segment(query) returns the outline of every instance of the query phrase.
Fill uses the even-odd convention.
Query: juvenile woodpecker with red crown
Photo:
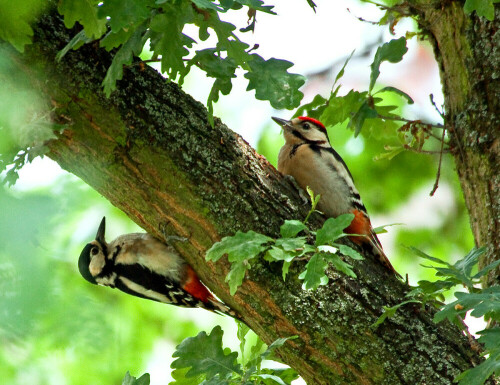
[[[300,187],[304,190],[308,187],[321,196],[317,208],[328,217],[336,217],[343,214],[350,213],[355,214],[351,225],[344,230],[347,234],[357,234],[361,236],[350,236],[351,241],[363,246],[368,246],[382,264],[393,273],[397,274],[383,251],[381,244],[373,230],[367,211],[356,188],[351,174],[346,164],[337,152],[331,147],[325,126],[319,120],[303,116],[288,120],[273,117],[273,120],[283,128],[285,143],[280,150],[278,160],[278,170],[284,175],[291,175]]]
[[[79,258],[78,265],[81,275],[90,283],[118,289],[128,294],[143,298],[184,307],[197,307],[218,313],[226,314],[232,317],[239,318],[235,312],[215,298],[202,283],[190,265],[178,254],[174,248],[163,243],[149,234],[145,233],[134,233],[122,235],[108,244],[105,240],[105,216],[101,222],[94,240],[85,246]]]

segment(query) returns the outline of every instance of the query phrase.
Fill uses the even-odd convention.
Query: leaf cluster
[[[403,91],[393,86],[385,86],[375,91],[375,86],[380,73],[380,67],[383,62],[399,63],[407,51],[406,37],[391,40],[377,48],[371,67],[369,89],[365,91],[350,90],[345,96],[339,96],[340,85],[336,85],[344,74],[347,65],[354,53],[350,55],[337,75],[328,98],[318,95],[309,103],[301,106],[294,116],[307,115],[318,119],[328,126],[333,126],[342,124],[347,121],[347,127],[354,131],[354,136],[359,135],[363,130],[368,135],[375,133],[379,136],[388,136],[397,131],[398,146],[386,146],[386,152],[378,156],[377,159],[390,159],[407,149],[421,152],[426,139],[433,135],[432,130],[433,126],[419,121],[410,121],[400,116],[397,111],[400,107],[393,103],[388,102],[388,95],[392,94],[407,104],[414,104],[413,99]]]
[[[328,283],[327,268],[330,262],[338,270],[352,277],[356,277],[351,265],[341,259],[339,254],[358,260],[364,259],[357,251],[348,246],[335,242],[341,238],[347,236],[343,231],[352,221],[355,215],[351,214],[340,215],[336,218],[330,218],[326,220],[321,228],[315,232],[308,229],[306,222],[311,212],[313,212],[321,196],[314,196],[311,190],[308,190],[311,196],[312,208],[304,222],[296,220],[286,220],[280,228],[280,238],[275,239],[253,231],[243,232],[239,231],[233,236],[224,237],[221,241],[216,243],[207,251],[206,259],[210,261],[217,261],[226,254],[231,265],[230,273],[226,277],[232,296],[242,283],[247,270],[251,269],[251,261],[262,256],[267,262],[282,262],[282,276],[284,281],[293,261],[308,259],[305,269],[298,277],[304,281],[304,288],[312,290]],[[308,243],[308,237],[314,240]]]
[[[17,68],[18,64],[13,61],[7,51],[0,47],[0,82],[2,86],[0,90],[0,173],[6,172],[0,183],[14,184],[18,178],[18,171],[27,163],[31,162],[38,156],[42,156],[47,152],[46,142],[56,137],[54,131],[58,130],[61,126],[51,123],[50,112],[47,112],[41,97],[34,91],[25,76],[21,76]]]
[[[500,260],[495,261],[477,272],[473,273],[481,255],[487,250],[483,247],[471,250],[465,257],[452,264],[432,256],[412,247],[411,250],[418,256],[437,265],[421,265],[436,271],[436,276],[441,279],[434,281],[422,280],[406,295],[407,299],[396,306],[384,308],[384,312],[374,325],[379,325],[387,318],[393,316],[399,308],[409,303],[418,303],[423,306],[429,303],[440,309],[434,316],[434,322],[438,323],[446,319],[465,329],[463,321],[467,314],[477,318],[483,317],[491,322],[500,322],[500,286],[495,286],[484,289],[479,288],[481,278],[500,265]],[[485,348],[484,355],[488,357],[479,365],[460,374],[456,379],[460,385],[481,385],[493,374],[500,375],[500,326],[478,332],[481,336],[478,341],[484,344]],[[456,300],[446,305],[442,303],[446,294],[457,286],[466,290],[454,292]]]
[[[170,385],[237,385],[271,385],[275,384],[284,385],[290,385],[292,381],[298,378],[297,372],[290,368],[262,368],[263,361],[272,358],[272,352],[291,338],[280,338],[267,347],[256,335],[253,344],[248,341],[249,329],[245,324],[238,323],[238,334],[240,353],[232,351],[228,348],[223,348],[222,341],[223,332],[219,326],[214,327],[208,336],[205,332],[200,332],[197,336],[185,339],[177,348],[173,355],[176,359],[170,366],[175,370],[171,373],[174,380]]]
[[[59,11],[64,17],[66,26],[70,28],[78,21],[83,27],[59,54],[59,60],[71,49],[76,49],[88,42],[98,40],[101,47],[109,51],[116,50],[112,63],[108,69],[103,84],[105,93],[109,96],[116,86],[116,81],[122,79],[124,66],[131,65],[134,57],[140,55],[147,43],[152,53],[152,60],[161,63],[161,71],[167,75],[170,80],[177,80],[181,85],[192,67],[196,66],[214,80],[207,102],[210,119],[213,112],[213,103],[218,101],[220,95],[228,95],[232,88],[232,79],[236,77],[236,69],[242,69],[248,82],[247,90],[255,90],[257,100],[267,100],[276,109],[291,109],[298,106],[303,95],[299,90],[306,80],[303,76],[287,72],[293,64],[287,61],[273,58],[267,60],[252,52],[259,47],[251,47],[237,36],[236,26],[221,19],[223,14],[248,8],[251,23],[245,28],[239,29],[242,33],[253,31],[258,11],[275,15],[272,5],[265,5],[262,0],[222,0],[218,1],[206,0],[128,0],[124,1],[110,0],[62,0],[59,4]],[[207,41],[212,36],[216,37],[217,42],[213,48],[195,49],[197,43]],[[193,25],[198,28],[198,36],[190,36],[185,33],[185,25]],[[314,2],[308,4],[314,9]]]

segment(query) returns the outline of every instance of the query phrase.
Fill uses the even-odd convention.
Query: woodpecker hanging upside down
[[[105,216],[98,229],[95,240],[86,245],[79,258],[78,265],[81,274],[89,283],[117,288],[124,292],[135,296],[169,304],[185,307],[198,307],[218,313],[222,313],[238,318],[237,314],[215,298],[201,282],[194,271],[176,251],[173,247],[166,245],[147,233],[134,233],[122,235],[107,244],[105,240]]]
[[[284,175],[289,175],[293,177],[301,188],[305,190],[308,185],[315,194],[321,195],[317,208],[328,217],[336,217],[343,214],[350,213],[354,214],[354,218],[350,226],[343,230],[348,234],[358,234],[362,236],[353,236],[349,238],[357,244],[369,247],[383,265],[392,272],[399,275],[394,269],[383,251],[381,244],[373,230],[369,217],[346,164],[337,152],[331,147],[325,126],[317,120],[309,117],[298,117],[289,121],[275,117],[271,118],[283,128],[285,143],[280,150],[278,160],[278,170]]]

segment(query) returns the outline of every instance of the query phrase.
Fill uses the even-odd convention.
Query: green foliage
[[[131,64],[132,60],[140,54],[149,40],[152,56],[161,62],[161,71],[167,74],[169,79],[182,83],[192,66],[197,66],[210,77],[215,79],[207,101],[209,117],[212,122],[213,103],[218,101],[220,94],[228,95],[232,88],[232,79],[236,77],[236,72],[239,67],[245,71],[244,77],[249,81],[247,89],[256,91],[256,99],[268,100],[274,108],[280,109],[284,108],[291,109],[299,105],[303,95],[299,90],[306,80],[303,76],[287,72],[293,64],[287,61],[273,58],[266,60],[257,54],[248,52],[249,45],[239,39],[236,33],[236,26],[220,19],[221,15],[247,7],[253,20],[251,25],[239,31],[244,32],[254,29],[257,12],[273,14],[273,6],[266,5],[260,0],[225,0],[218,3],[208,0],[178,1],[128,0],[124,1],[110,0],[99,1],[87,0],[62,0],[59,5],[59,11],[63,16],[68,29],[78,22],[84,27],[58,55],[59,60],[71,49],[77,49],[83,44],[95,40],[100,40],[100,46],[108,50],[119,48],[103,82],[104,91],[108,97],[115,88],[117,80],[123,77],[123,67]],[[184,27],[189,24],[197,25],[199,40],[206,41],[213,33],[217,39],[216,47],[200,50],[193,49],[197,43],[196,39],[183,33]],[[314,2],[308,4],[314,9]]]
[[[241,375],[240,365],[236,361],[238,355],[235,351],[228,354],[222,349],[222,338],[223,332],[221,328],[217,325],[208,336],[205,332],[199,333],[196,337],[186,338],[178,347],[172,357],[179,357],[170,365],[174,369],[190,368],[185,375],[187,377],[196,377],[204,374],[205,378],[209,380],[217,375],[220,380],[226,379],[233,373]]]
[[[481,278],[500,264],[500,260],[494,262],[473,274],[473,270],[477,266],[479,258],[487,250],[483,247],[478,249],[473,249],[463,258],[452,264],[427,254],[415,248],[410,248],[416,255],[437,265],[424,265],[424,267],[435,270],[437,276],[442,279],[433,282],[421,281],[407,295],[408,299],[392,307],[384,307],[384,312],[373,325],[375,327],[394,315],[398,309],[409,303],[417,303],[423,306],[428,303],[441,309],[434,315],[434,322],[438,323],[446,319],[456,324],[460,327],[464,327],[463,320],[467,313],[476,318],[482,317],[500,323],[500,286],[494,286],[484,289],[478,288]],[[462,373],[456,379],[460,385],[482,385],[493,374],[500,375],[500,328],[496,327],[492,329],[486,329],[478,333],[482,335],[478,341],[485,344],[485,354],[489,356],[477,366]],[[445,305],[440,301],[444,299],[444,294],[457,286],[467,289],[467,292],[458,291],[454,293],[457,300]]]
[[[127,372],[125,377],[122,382],[122,385],[149,385],[150,383],[150,377],[147,373],[143,375],[139,378],[138,379],[132,376],[131,376],[129,372]]]
[[[38,93],[33,90],[28,79],[17,71],[18,64],[10,60],[10,55],[0,47],[0,81],[1,85],[0,92],[0,172],[7,171],[2,181],[12,186],[18,178],[18,172],[24,164],[45,153],[47,149],[45,144],[47,140],[55,138],[54,130],[60,128],[52,124],[45,103]]]
[[[371,71],[369,89],[370,94],[374,87],[376,81],[380,74],[380,66],[383,61],[388,61],[392,63],[397,63],[401,61],[404,55],[407,51],[406,43],[406,39],[402,37],[398,39],[394,39],[387,43],[385,43],[377,49],[374,59],[371,65]]]
[[[251,70],[244,75],[250,81],[247,90],[256,90],[256,98],[260,100],[269,100],[271,105],[276,109],[290,108],[289,106],[295,107],[299,105],[303,95],[298,89],[305,83],[305,77],[295,74],[291,74],[286,71],[293,66],[293,63],[286,61],[272,58],[266,61],[259,56],[254,54],[248,64]]]
[[[284,369],[261,368],[263,361],[272,358],[272,354],[275,349],[284,345],[289,338],[281,338],[274,342],[268,347],[242,323],[238,323],[238,329],[237,336],[240,342],[240,353],[232,351],[228,348],[223,348],[222,342],[223,330],[218,326],[214,327],[209,335],[204,332],[199,333],[196,337],[187,338],[178,346],[173,356],[178,358],[170,365],[175,370],[171,373],[174,380],[170,385],[224,384],[229,385],[249,384],[262,385],[274,384],[285,385],[290,385],[292,381],[299,377],[292,368]]]
[[[226,280],[229,284],[232,296],[241,284],[243,280],[246,270],[250,268],[248,261],[266,249],[265,244],[273,240],[261,234],[255,233],[253,230],[246,233],[239,231],[233,236],[224,238],[219,242],[214,244],[207,253],[206,259],[210,261],[216,261],[226,254],[228,255],[228,259],[232,264],[231,272],[227,275]]]
[[[494,20],[495,13],[494,8],[494,4],[500,2],[500,0],[466,0],[464,7],[464,11],[469,14],[476,10],[477,15],[484,17],[490,21]]]
[[[18,1],[0,0],[0,40],[4,40],[14,46],[18,51],[23,52],[25,45],[30,44],[33,35],[33,31],[30,25],[36,18],[46,5],[44,0],[28,0]]]
[[[357,260],[362,259],[361,255],[349,246],[336,243],[337,240],[347,235],[343,231],[352,222],[354,214],[347,214],[334,218],[329,218],[317,232],[310,231],[305,224],[310,214],[314,211],[320,196],[314,196],[312,191],[308,189],[313,205],[304,222],[296,220],[286,220],[280,228],[281,237],[276,239],[251,231],[245,233],[238,231],[234,236],[224,237],[221,241],[216,243],[207,251],[206,260],[216,261],[226,254],[231,265],[231,269],[225,280],[229,283],[231,293],[233,296],[238,287],[242,284],[246,270],[251,269],[251,261],[260,256],[270,262],[283,262],[282,272],[284,281],[292,261],[308,258],[309,260],[299,278],[304,281],[304,288],[313,290],[328,283],[328,278],[325,272],[329,262],[339,271],[352,277],[356,277],[351,265],[345,262],[337,254],[337,250],[343,255]],[[298,236],[303,231],[315,238],[314,246],[307,244],[307,236]]]

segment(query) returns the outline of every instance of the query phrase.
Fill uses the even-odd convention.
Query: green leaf
[[[213,116],[213,104],[219,100],[219,94],[228,95],[232,88],[232,81],[231,79],[236,77],[235,71],[238,65],[232,57],[223,58],[218,55],[216,49],[206,49],[197,52],[195,56],[191,61],[206,72],[207,76],[216,78],[208,97],[207,104],[210,116]]]
[[[407,52],[406,41],[405,37],[400,37],[402,38],[392,40],[384,44],[377,49],[371,68],[369,91],[371,93],[376,81],[380,74],[380,66],[383,61],[388,61],[392,63],[396,63],[402,60],[403,56]]]
[[[192,7],[187,4],[177,6],[170,5],[164,9],[164,13],[157,14],[151,21],[150,26],[151,31],[150,38],[150,46],[156,55],[161,56],[161,71],[168,74],[170,79],[176,79],[179,73],[183,77],[187,73],[186,66],[183,58],[189,54],[189,50],[195,42],[192,38],[182,33],[185,23],[190,22],[193,17],[192,12]]]
[[[240,365],[236,362],[238,354],[234,352],[226,354],[222,347],[222,340],[223,332],[219,325],[214,327],[208,336],[205,332],[201,332],[195,337],[186,338],[176,349],[172,357],[178,357],[171,365],[172,369],[190,368],[185,377],[194,377],[203,374],[208,380],[217,375],[223,378],[233,373],[241,374]]]
[[[386,86],[379,90],[376,94],[384,92],[392,92],[397,94],[405,98],[408,104],[414,104],[414,102],[412,98],[407,94],[403,91],[394,87],[390,86]]]
[[[451,267],[451,265],[445,261],[442,260],[438,258],[434,257],[431,256],[416,248],[412,246],[408,247],[406,247],[418,256],[425,259],[429,260],[433,262]]]
[[[328,278],[325,273],[325,271],[328,265],[327,261],[323,257],[320,253],[315,253],[311,258],[306,265],[305,271],[299,275],[299,279],[304,280],[304,288],[307,290],[313,290],[317,289],[321,285],[326,285],[328,282]]]
[[[441,311],[435,314],[434,322],[439,322],[446,318],[451,321],[458,315],[462,316],[463,314],[472,309],[471,316],[479,318],[480,317],[492,318],[496,320],[500,320],[500,286],[494,286],[475,293],[456,292],[455,296],[457,300],[444,306]],[[460,305],[459,309],[456,305]]]
[[[207,252],[206,259],[209,261],[218,261],[223,255],[227,254],[229,262],[241,262],[255,257],[267,248],[266,243],[272,241],[272,238],[266,236],[253,231],[249,231],[245,233],[239,231],[233,236],[224,237],[221,241],[214,244]]]
[[[293,116],[293,118],[300,116],[307,116],[315,118],[321,120],[320,117],[323,111],[327,106],[327,100],[322,96],[318,94],[313,99],[311,102],[303,105],[298,108]]]
[[[106,31],[106,19],[101,19],[98,15],[98,4],[101,0],[59,0],[58,10],[64,17],[64,23],[67,28],[72,28],[75,23],[79,22],[84,28],[86,36],[92,39],[99,39]]]
[[[189,368],[184,368],[180,369],[176,369],[171,372],[171,375],[174,380],[175,381],[170,382],[169,385],[200,385],[204,380],[204,375],[201,374],[197,376],[190,377],[186,377],[186,374],[189,370]]]
[[[500,327],[497,326],[492,328],[483,330],[478,332],[481,336],[477,341],[484,344],[485,349],[492,351],[493,350],[500,350]]]
[[[500,2],[497,0],[466,0],[464,7],[464,12],[468,14],[473,13],[471,12],[476,11],[478,16],[483,16],[488,20],[493,22],[495,14],[494,9],[494,3]]]
[[[485,247],[482,247],[478,249],[475,248],[470,251],[464,258],[456,262],[453,266],[457,271],[461,272],[464,276],[469,277],[471,276],[471,272],[474,266],[478,264],[479,258],[481,255],[485,253],[486,249]]]
[[[328,106],[326,107],[321,115],[320,120],[327,126],[332,126],[342,122],[353,117],[360,108],[367,96],[367,92],[359,92],[352,90],[347,95],[339,97],[337,96],[332,96],[328,101]]]
[[[391,160],[398,155],[404,152],[405,150],[406,149],[402,146],[385,146],[386,152],[381,153],[372,158],[376,161],[387,159],[385,160]],[[381,232],[379,233],[381,233],[388,232],[382,228],[384,227],[377,227],[377,230]],[[379,232],[375,232],[378,234]]]
[[[420,280],[422,281],[418,281],[418,286],[411,291],[407,294],[408,297],[415,296],[423,293],[424,294],[434,296],[438,296],[447,291],[456,285],[456,283],[452,281],[446,280],[429,281],[425,280]]]
[[[390,223],[392,224],[388,224],[380,226],[379,226],[373,229],[373,231],[377,234],[387,233],[386,227],[397,226],[402,226],[406,224],[402,223]]]
[[[284,282],[286,279],[287,274],[288,274],[291,263],[291,262],[284,261],[283,263],[282,270],[282,276]]]
[[[327,253],[322,253],[323,257],[335,267],[335,269],[353,278],[357,277],[353,270],[351,265],[343,261],[337,254]]]
[[[498,261],[495,261],[485,267],[472,277],[473,279],[477,279],[483,276],[484,276],[490,271],[494,269],[500,264],[500,260],[496,260]]]
[[[276,261],[285,261],[290,262],[294,259],[295,255],[295,253],[286,252],[286,251],[281,248],[273,246],[268,250],[267,251],[265,257],[266,260],[271,262]]]
[[[106,34],[104,38],[99,41],[100,46],[104,48],[108,51],[118,47],[128,41],[135,31],[135,28],[127,28],[126,30],[122,29],[116,32],[111,31]]]
[[[42,10],[46,5],[47,1],[39,0],[7,1],[6,0],[1,2],[0,9],[0,40],[4,40],[10,43],[20,52],[24,52],[24,46],[31,43],[33,32],[30,24],[34,22]]]
[[[332,89],[334,88],[339,79],[343,77],[345,69],[347,65],[351,59],[355,51],[354,49],[349,56],[348,56],[341,69],[336,76],[335,80],[333,84]],[[336,95],[336,92],[333,93]]]
[[[221,12],[225,12],[225,9],[221,7],[218,6],[210,0],[192,0],[192,1],[198,8],[211,10]]]
[[[279,338],[269,345],[267,349],[261,355],[261,359],[266,359],[273,353],[275,349],[280,347],[284,345],[288,340],[292,340],[298,338],[298,336],[289,336],[291,337],[287,337]]]
[[[83,29],[73,37],[70,41],[62,50],[58,52],[56,56],[56,60],[59,61],[72,49],[75,50],[82,46],[83,45],[92,41],[94,40],[92,39],[87,37],[87,36],[84,29]]]
[[[490,376],[494,373],[500,373],[500,349],[494,353],[490,355],[487,359],[475,367],[467,370],[456,377],[454,381],[459,381],[459,385],[483,385]]]
[[[139,379],[135,378],[136,377],[131,376],[129,372],[127,372],[122,382],[122,385],[149,385],[150,383],[150,377],[148,373],[143,374]]]
[[[133,57],[138,55],[141,53],[144,43],[142,35],[146,27],[147,26],[143,25],[139,28],[137,28],[129,40],[125,42],[115,55],[111,65],[108,69],[102,84],[103,84],[105,94],[108,98],[111,93],[116,87],[116,81],[121,80],[123,76],[123,66],[131,64]]]
[[[258,55],[253,54],[248,64],[250,70],[244,75],[249,81],[247,91],[255,89],[256,93],[256,98],[260,100],[268,100],[273,108],[280,109],[290,109],[298,107],[303,96],[299,89],[305,82],[305,78],[301,75],[288,73],[287,70],[294,65],[290,62],[273,58],[266,61]]]
[[[315,1],[310,0],[306,0],[309,5],[313,10],[315,13],[316,11],[316,9],[317,5],[313,2]]]
[[[277,247],[281,247],[284,250],[289,252],[293,252],[298,251],[304,247],[306,243],[306,238],[304,237],[299,237],[295,238],[280,238],[276,240],[275,244]]]
[[[349,122],[348,128],[354,128],[354,136],[357,137],[362,129],[366,119],[376,118],[378,115],[377,111],[369,106],[369,101],[367,98],[362,104],[359,109],[354,115]]]
[[[400,303],[396,305],[391,307],[383,306],[384,311],[380,317],[378,318],[374,324],[372,324],[372,327],[376,327],[383,323],[387,318],[389,318],[393,317],[398,309],[406,304],[411,303],[420,303],[420,301],[414,300],[408,300]]]
[[[256,377],[265,380],[272,380],[272,382],[273,382],[280,385],[287,385],[281,378],[275,375],[261,373],[254,376]]]
[[[343,236],[344,234],[343,230],[349,226],[354,218],[354,215],[349,213],[341,215],[336,218],[330,218],[326,220],[321,229],[318,230],[316,234],[316,240],[315,245],[317,246],[330,244],[337,239]]]
[[[265,3],[261,0],[236,0],[234,1],[242,5],[247,6],[252,9],[266,13],[273,14],[277,14],[271,9],[275,7],[274,6],[268,5],[262,5]]]
[[[245,261],[243,262],[236,262],[232,263],[230,271],[226,277],[225,281],[229,284],[230,290],[230,294],[233,295],[236,293],[237,289],[242,283],[247,269],[250,269],[250,265]]]
[[[265,368],[260,371],[264,373],[265,374],[271,374],[277,376],[283,380],[287,385],[291,385],[293,381],[294,381],[299,378],[299,376],[295,370],[291,368]]]
[[[98,8],[97,14],[99,19],[107,20],[110,27],[113,32],[128,28],[132,26],[140,24],[150,16],[150,9],[154,4],[154,0],[106,0]]]
[[[358,260],[363,260],[364,258],[362,255],[352,248],[346,245],[340,244],[335,244],[335,246],[339,249],[340,253],[353,259]]]
[[[283,238],[292,238],[296,236],[298,233],[308,228],[305,224],[298,220],[285,220],[285,222],[281,225],[280,229],[280,233]]]

